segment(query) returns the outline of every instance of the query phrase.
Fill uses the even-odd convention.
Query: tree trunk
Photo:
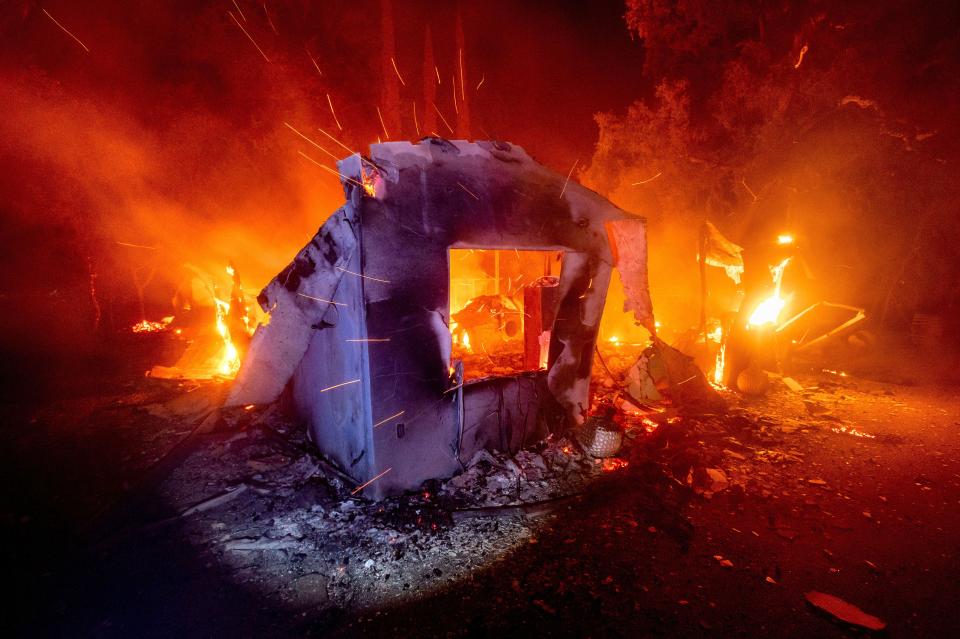
[[[470,139],[470,112],[468,94],[466,83],[466,60],[465,41],[460,3],[458,3],[455,34],[457,49],[457,68],[454,76],[456,81],[454,88],[455,95],[454,99],[460,101],[457,121],[456,134],[458,138],[466,140]],[[460,86],[458,91],[457,82]]]
[[[421,130],[423,135],[437,134],[437,117],[434,108],[437,97],[437,84],[438,80],[435,63],[432,34],[429,24],[425,30],[423,67],[422,72],[423,93],[422,118]]]
[[[393,12],[393,0],[381,0],[381,35],[382,49],[381,72],[381,98],[379,108],[383,126],[382,132],[385,139],[404,139],[400,117],[400,79],[394,66],[396,58]]]

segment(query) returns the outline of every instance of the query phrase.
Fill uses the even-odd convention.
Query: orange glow
[[[851,426],[839,426],[839,427],[830,428],[834,433],[851,435],[860,438],[875,439],[877,435],[870,434],[859,430]]]
[[[452,343],[454,347],[459,347],[464,351],[470,353],[474,352],[472,351],[469,334],[466,330],[458,330],[459,326],[456,320],[451,319],[450,324],[450,328],[452,339]]]
[[[231,302],[242,303],[242,291],[238,292],[241,297],[237,298],[239,282],[236,278],[236,272],[233,266],[228,264],[225,268],[227,274],[234,279],[234,293],[230,302],[218,298],[215,287],[213,288],[214,300],[214,305],[216,313],[216,329],[223,342],[223,347],[216,368],[217,374],[230,378],[234,377],[239,369],[241,364],[239,351],[231,334],[228,319],[231,309]],[[242,328],[249,336],[252,332],[247,308],[242,308]]]
[[[722,385],[724,376],[725,362],[725,351],[726,343],[722,339],[722,327],[718,326],[715,332],[716,334],[716,341],[720,343],[720,346],[716,357],[713,378],[713,383],[716,385]]]
[[[368,173],[367,171],[363,170],[363,166],[361,163],[361,180],[365,194],[369,197],[376,197],[376,190],[375,173],[372,171]]]
[[[627,467],[630,462],[618,458],[607,458],[602,461],[602,465],[601,467],[604,472],[612,472]]]
[[[786,304],[786,300],[781,297],[781,284],[784,271],[791,258],[787,258],[771,270],[775,286],[774,293],[760,303],[751,315],[748,321],[748,326],[757,327],[769,324],[776,324],[780,314]]]
[[[659,428],[659,423],[656,422],[648,418],[645,417],[641,419],[641,423],[646,433],[651,433],[655,431]]]
[[[780,245],[786,245],[793,244],[794,240],[793,236],[789,234],[780,234],[777,238],[777,243]]]
[[[216,326],[217,332],[223,341],[223,349],[216,367],[216,371],[219,375],[231,378],[235,376],[240,366],[240,360],[238,351],[230,335],[226,320],[230,310],[230,305],[228,302],[215,298],[216,320]]]
[[[165,331],[173,320],[173,316],[165,318],[158,322],[156,321],[142,320],[131,327],[131,331],[135,333],[145,333]]]
[[[148,374],[152,377],[167,379],[232,379],[237,373],[241,364],[241,358],[257,322],[246,303],[237,272],[232,265],[227,265],[224,270],[233,280],[232,291],[229,297],[221,296],[217,278],[191,266],[195,276],[191,284],[193,291],[188,302],[181,299],[178,306],[188,313],[184,326],[174,329],[174,334],[184,339],[188,346],[174,366],[154,366]],[[212,323],[201,326],[191,320],[190,310],[195,307],[213,310]],[[173,322],[174,316],[162,318],[160,324],[165,328]]]
[[[761,302],[749,319],[749,325],[754,326],[760,326],[766,324],[775,324],[779,315],[786,303],[779,295],[773,295]]]

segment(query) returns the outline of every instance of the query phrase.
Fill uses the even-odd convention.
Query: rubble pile
[[[354,493],[338,472],[313,452],[302,433],[275,406],[262,411],[224,410],[220,430],[212,434],[162,485],[162,496],[183,513],[197,500],[198,486],[217,496],[240,485],[248,489],[224,506],[183,518],[180,523],[191,542],[234,573],[235,580],[268,591],[292,605],[368,605],[428,589],[462,577],[524,543],[534,532],[537,523],[512,516],[493,519],[470,516],[457,518],[455,513],[476,507],[514,504],[560,496],[579,489],[589,475],[603,472],[564,440],[547,444],[540,452],[524,451],[512,458],[498,453],[478,454],[461,474],[443,484],[431,481],[420,491],[373,503]]]
[[[104,553],[120,539],[153,538],[179,544],[185,539],[207,564],[226,572],[231,580],[296,610],[370,609],[423,596],[425,592],[451,587],[504,560],[536,540],[574,512],[592,512],[624,496],[630,504],[669,505],[679,542],[685,543],[702,518],[705,504],[713,500],[738,513],[752,503],[771,509],[770,532],[787,543],[809,534],[804,516],[840,517],[818,512],[825,498],[843,497],[826,469],[809,463],[813,450],[829,438],[843,437],[859,448],[897,443],[863,424],[848,423],[842,416],[847,403],[873,400],[892,406],[898,404],[888,389],[827,373],[791,384],[775,382],[767,398],[749,400],[720,390],[725,409],[673,402],[635,403],[616,386],[599,390],[597,402],[618,408],[614,417],[623,432],[623,446],[614,458],[596,459],[582,451],[576,431],[565,437],[555,435],[512,456],[495,450],[477,452],[452,479],[427,481],[416,491],[374,502],[315,451],[303,430],[276,405],[214,409],[222,391],[202,385],[186,394],[179,388],[153,387],[117,401],[117,405],[182,434],[194,423],[188,451],[153,489],[165,509],[127,522],[125,535],[105,540]],[[800,499],[803,511],[781,511],[778,502]],[[721,547],[715,554],[738,568],[743,561]]]
[[[468,464],[464,472],[443,483],[441,493],[459,508],[470,508],[517,505],[572,495],[582,490],[585,484],[602,471],[602,465],[595,459],[583,453],[574,442],[566,438],[551,438],[535,449],[521,451],[511,457],[499,452],[479,451]]]

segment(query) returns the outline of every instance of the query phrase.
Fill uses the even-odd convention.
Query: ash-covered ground
[[[495,452],[476,456],[461,475],[382,502],[368,501],[314,453],[301,428],[278,406],[215,412],[224,384],[132,379],[92,392],[36,404],[6,403],[3,529],[6,564],[14,583],[13,636],[487,636],[537,632],[552,636],[755,636],[842,636],[859,632],[805,603],[810,590],[834,595],[885,621],[893,636],[948,636],[960,626],[955,575],[960,571],[960,399],[954,387],[930,382],[897,384],[808,367],[790,372],[805,390],[791,390],[778,378],[762,400],[724,392],[725,407],[661,406],[655,412],[621,415],[626,427],[625,446],[616,458],[599,461],[583,453],[574,438],[554,438],[511,457]]]

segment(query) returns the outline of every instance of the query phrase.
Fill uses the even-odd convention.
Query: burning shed
[[[419,486],[425,479],[452,476],[480,449],[493,448],[512,452],[557,430],[582,422],[587,411],[593,350],[613,267],[618,267],[635,321],[652,328],[653,322],[646,278],[645,220],[622,211],[597,194],[536,163],[519,147],[495,141],[470,143],[430,137],[416,144],[401,142],[371,145],[369,159],[355,154],[337,163],[347,200],[282,272],[267,285],[257,299],[271,319],[257,330],[226,404],[230,406],[273,402],[289,384],[296,412],[307,424],[312,441],[350,477],[376,497]],[[552,251],[563,255],[561,268],[553,308],[524,313],[524,331],[537,330],[546,366],[465,382],[462,362],[451,356],[450,251],[459,249],[506,249]],[[549,326],[539,320],[555,317]]]

